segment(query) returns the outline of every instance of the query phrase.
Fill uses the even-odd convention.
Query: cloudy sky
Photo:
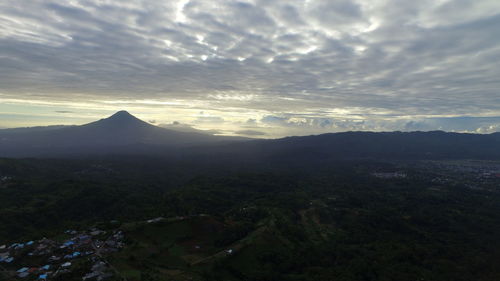
[[[58,124],[83,124],[124,109],[153,124],[176,124],[187,128],[210,129],[223,134],[235,134],[259,137],[274,137],[354,130],[393,131],[432,130],[463,131],[486,133],[500,130],[500,0],[245,0],[240,1],[188,0],[155,1],[127,0],[34,0],[30,1],[4,0],[0,2],[0,127],[13,127]]]

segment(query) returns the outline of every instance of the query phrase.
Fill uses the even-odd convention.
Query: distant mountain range
[[[412,160],[437,159],[481,159],[500,160],[500,133],[486,134],[476,134],[454,133],[440,131],[418,132],[352,132],[332,133],[319,135],[299,137],[290,137],[273,140],[247,142],[233,145],[234,151],[251,151],[252,155],[259,155],[264,158],[271,159],[292,160],[321,160],[344,159],[389,159]]]
[[[218,136],[204,133],[188,131],[178,131],[155,126],[138,119],[125,111],[120,111],[108,118],[80,126],[57,126],[11,129],[0,129],[0,157],[61,157],[111,154],[148,155],[195,158],[200,157],[232,160],[237,159],[267,161],[317,160],[326,159],[463,159],[493,159],[500,160],[500,133],[486,134],[473,134],[449,133],[440,131],[424,132],[349,132],[266,140],[255,140],[236,137]]]

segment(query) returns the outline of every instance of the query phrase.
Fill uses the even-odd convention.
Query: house
[[[124,238],[123,232],[121,231],[116,232],[113,236],[114,238],[119,240]]]
[[[55,245],[55,241],[45,238],[42,238],[42,239],[38,241],[41,244],[48,245],[46,246],[51,245]]]
[[[73,264],[71,262],[67,262],[63,264],[62,263],[61,267],[69,267]]]
[[[61,258],[56,256],[52,256],[49,258],[49,262],[59,261]]]
[[[109,269],[104,262],[100,261],[94,264],[91,269],[93,271],[87,274],[82,278],[84,280],[97,278],[95,279],[99,280],[103,280],[107,278],[112,276],[112,274],[106,271]]]
[[[60,247],[63,248],[69,247],[75,245],[75,242],[73,241],[68,241],[64,243],[62,243],[64,244]]]
[[[19,273],[18,276],[18,277],[23,278],[27,277],[29,274],[29,272],[21,272],[23,273]]]
[[[58,269],[54,274],[53,276],[56,276],[62,274],[68,273],[71,271],[67,269]]]
[[[29,269],[30,268],[24,267],[16,271],[19,273],[27,272]]]
[[[95,271],[104,271],[106,268],[106,264],[102,261],[100,261],[96,263],[92,266],[92,270]]]
[[[90,273],[89,273],[84,276],[83,276],[82,280],[92,279],[99,276],[99,273],[97,272],[92,272]]]
[[[93,236],[96,236],[101,234],[105,234],[105,231],[98,230],[94,230],[91,232],[89,233]]]
[[[104,243],[107,245],[111,247],[115,247],[116,246],[116,242],[112,240],[108,240]]]
[[[6,259],[10,257],[8,256],[11,255],[7,252],[3,253],[0,253],[0,262],[1,262]]]
[[[48,276],[46,275],[48,274],[43,274],[39,275],[39,278],[37,279],[46,280]]]
[[[24,248],[25,245],[22,243],[14,243],[10,246],[8,247],[11,249],[20,249]]]
[[[162,217],[158,217],[153,219],[147,220],[147,223],[154,223],[159,222],[165,219]]]
[[[78,239],[82,241],[90,239],[90,236],[88,235],[81,235],[77,237],[79,238]]]

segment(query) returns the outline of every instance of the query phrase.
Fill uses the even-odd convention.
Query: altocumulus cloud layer
[[[363,0],[211,1],[207,0],[139,1],[100,0],[58,1],[43,0],[31,1],[4,0],[0,4],[0,92],[1,114],[28,120],[50,119],[49,112],[78,119],[82,112],[100,114],[123,108],[139,112],[138,116],[164,123],[178,121],[198,128],[218,129],[225,133],[267,137],[351,130],[433,130],[470,131],[486,133],[500,130],[500,0]]]

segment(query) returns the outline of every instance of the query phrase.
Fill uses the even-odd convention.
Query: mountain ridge
[[[388,132],[377,132],[355,131],[306,136],[294,136],[277,139],[250,139],[212,135],[195,132],[182,132],[155,126],[141,120],[126,111],[119,111],[110,116],[84,125],[31,131],[27,129],[19,131],[12,129],[0,130],[0,157],[64,157],[70,155],[93,155],[114,154],[155,155],[167,157],[203,157],[207,159],[220,157],[232,161],[238,158],[242,161],[260,159],[266,159],[274,161],[313,160],[323,159],[376,158],[403,159],[440,159],[444,158],[463,159],[467,158],[500,159],[500,133],[484,134],[455,133],[442,131]]]

